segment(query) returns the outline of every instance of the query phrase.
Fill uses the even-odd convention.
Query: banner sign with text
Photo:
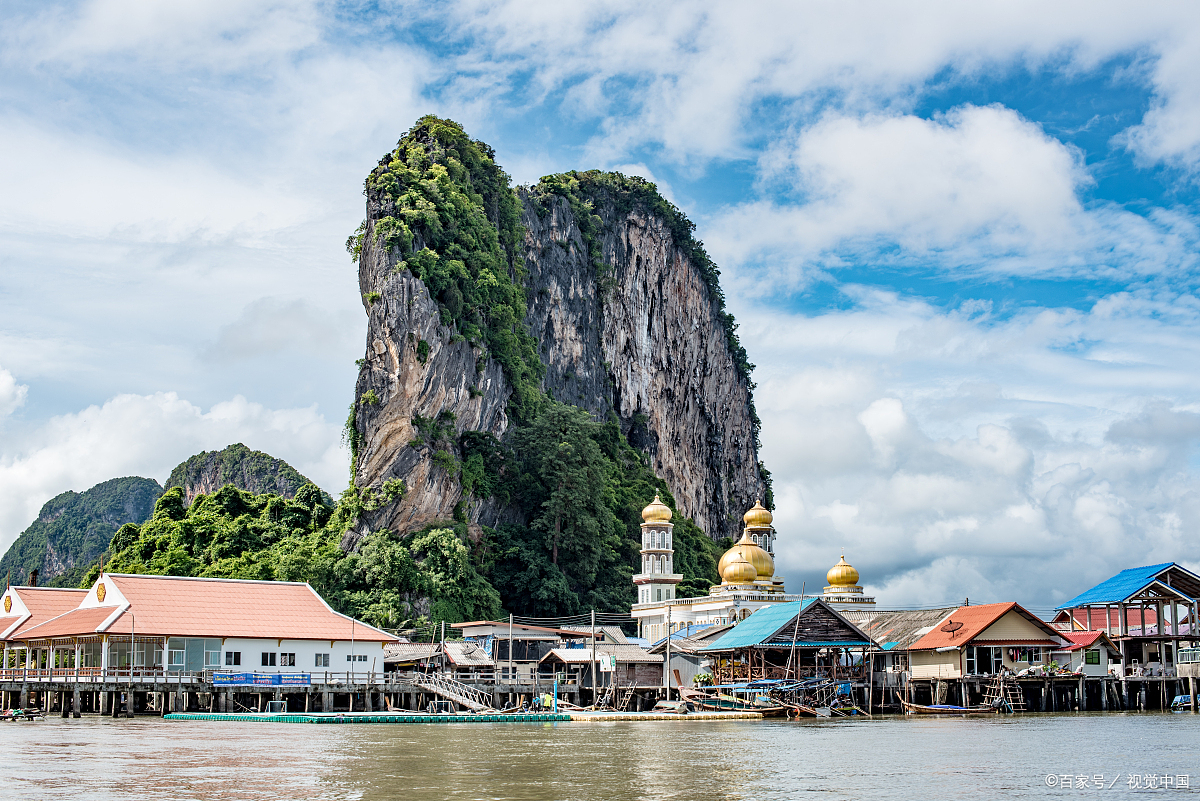
[[[232,673],[231,673],[214,673],[213,682],[215,686],[311,686],[310,674],[303,673],[289,674]]]

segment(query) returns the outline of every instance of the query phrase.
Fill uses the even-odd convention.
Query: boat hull
[[[997,714],[999,709],[989,706],[982,706],[966,707],[950,705],[923,705],[913,704],[901,699],[906,714],[929,715],[944,715],[953,716],[987,714]]]

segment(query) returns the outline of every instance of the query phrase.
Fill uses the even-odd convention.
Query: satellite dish
[[[961,629],[964,624],[960,622],[950,621],[940,628],[941,631],[949,633],[953,637],[954,633]]]

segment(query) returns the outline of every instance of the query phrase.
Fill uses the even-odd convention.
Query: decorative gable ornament
[[[98,583],[96,590],[96,595],[98,602],[103,602],[105,598],[106,594],[106,587],[104,583]]]

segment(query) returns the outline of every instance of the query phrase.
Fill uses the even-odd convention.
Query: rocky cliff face
[[[311,482],[284,461],[258,451],[253,451],[243,444],[236,443],[220,451],[201,452],[175,467],[168,478],[166,487],[183,487],[186,503],[190,504],[198,494],[210,494],[229,484],[256,494],[275,493],[291,499],[301,487]]]
[[[374,221],[370,218],[360,258],[360,284],[368,317],[367,349],[356,387],[357,444],[353,479],[358,486],[381,489],[386,481],[403,480],[406,486],[405,498],[366,515],[344,543],[348,548],[369,532],[383,527],[401,531],[415,530],[432,522],[451,519],[462,496],[456,465],[435,461],[436,451],[432,443],[422,442],[415,421],[443,417],[442,426],[452,428],[454,438],[466,431],[485,431],[501,438],[509,426],[506,407],[511,392],[500,365],[440,321],[439,308],[423,282],[406,270],[396,270],[396,258],[372,239]],[[486,501],[472,504],[470,521],[494,526],[503,510]],[[454,414],[453,422],[443,415]]]
[[[739,534],[741,514],[767,490],[757,462],[756,427],[747,369],[739,366],[714,287],[715,274],[706,277],[675,228],[640,194],[614,189],[603,181],[573,182],[570,196],[547,184],[519,190],[524,238],[518,245],[524,264],[525,326],[537,341],[545,371],[542,387],[555,399],[584,408],[601,421],[615,413],[630,443],[650,454],[653,469],[671,488],[680,510],[714,538]],[[407,492],[366,512],[342,544],[353,548],[367,533],[384,527],[403,532],[463,515],[473,525],[493,525],[513,513],[491,500],[463,499],[453,441],[467,431],[485,431],[503,439],[510,426],[508,407],[513,390],[500,364],[447,320],[446,295],[434,296],[403,259],[425,246],[419,234],[399,246],[383,232],[399,212],[391,199],[368,180],[367,217],[359,245],[359,282],[368,318],[367,347],[356,388],[356,400],[347,429],[355,451],[354,482],[383,498],[386,483],[404,480]],[[380,162],[383,169],[396,155],[391,153]]]
[[[567,198],[535,188],[522,191],[529,306],[527,324],[540,343],[547,374],[544,386],[557,399],[589,410],[601,418],[615,411],[631,444],[650,453],[653,471],[668,482],[680,510],[714,538],[739,535],[741,516],[766,490],[758,468],[750,384],[738,372],[715,301],[700,271],[678,245],[664,220],[639,203],[623,211],[624,201],[602,187],[589,192],[586,185],[578,190],[586,194],[601,224],[586,238]],[[590,261],[597,246],[604,266],[598,270]]]

